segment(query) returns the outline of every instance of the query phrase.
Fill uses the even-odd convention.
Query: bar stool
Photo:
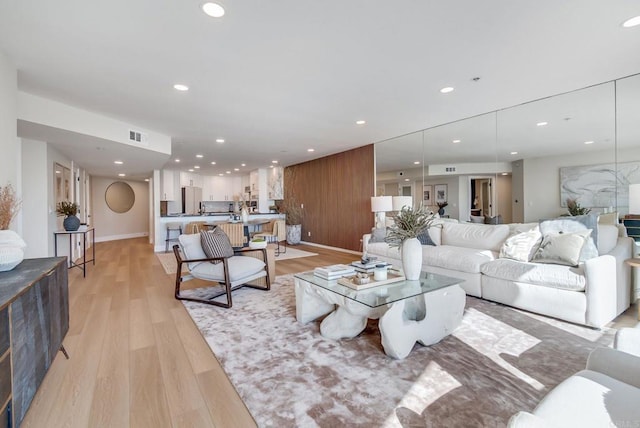
[[[178,236],[180,235],[182,234],[182,224],[180,223],[167,223],[166,228],[165,251],[165,252],[169,252],[169,246],[170,242],[178,242]],[[177,237],[171,238],[171,232],[173,231],[177,231],[179,232]]]

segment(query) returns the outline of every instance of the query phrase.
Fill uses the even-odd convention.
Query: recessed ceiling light
[[[175,162],[179,163],[180,161],[180,159],[175,159]]]
[[[455,139],[451,141],[453,142],[452,143],[456,144],[461,142],[461,140],[459,139]]]
[[[147,178],[144,179],[145,182],[149,182],[150,180]]]
[[[202,9],[206,15],[216,18],[218,18],[224,16],[225,12],[224,8],[218,4],[209,2],[202,5]]]
[[[411,180],[409,178],[405,178],[404,181],[407,182]]]
[[[449,93],[455,90],[454,89],[453,87],[445,87],[440,90],[441,93]]]
[[[194,169],[189,169],[188,172],[194,172]]]
[[[225,141],[224,139],[220,138],[219,138],[215,140],[217,143],[224,143]]]
[[[358,125],[362,125],[366,124],[366,121],[364,120],[357,120],[356,123]]]
[[[244,167],[247,165],[244,163],[242,163],[241,166]]]
[[[584,143],[585,145],[589,145],[594,143],[594,141],[585,141]]]
[[[212,160],[211,165],[216,165],[216,163],[217,162],[213,161]]]
[[[239,171],[239,168],[234,168],[234,171]]]
[[[219,176],[224,176],[224,174],[223,173],[219,173]]]
[[[501,173],[502,176],[506,176],[509,174],[506,172]]]
[[[279,162],[276,160],[272,160],[273,165],[274,164],[277,164]]]
[[[414,161],[415,166],[416,165],[419,165],[420,163],[420,161]]]
[[[197,154],[196,157],[199,158],[203,158],[203,155],[201,154]]]
[[[183,84],[176,84],[173,86],[175,90],[182,91],[188,91],[189,89],[189,87]]]
[[[196,166],[198,165],[194,166],[194,169],[199,169],[200,167],[201,166]]]
[[[226,174],[231,174],[231,171],[226,171]]]
[[[117,160],[113,162],[115,163],[113,164],[122,165],[123,163],[123,161]]]
[[[310,148],[306,150],[309,152],[313,152],[316,150],[312,148]]]
[[[60,170],[56,170],[55,172],[56,174],[60,174],[62,172]]]
[[[270,165],[270,168],[274,168],[274,165]]]
[[[118,176],[123,177],[125,177],[127,175],[123,173],[119,173]]]
[[[636,16],[636,17],[631,18],[626,21],[622,24],[623,27],[628,28],[640,25],[640,16]]]
[[[548,125],[548,123],[549,122],[544,121],[536,123],[536,126],[540,126],[539,127]]]
[[[513,151],[509,153],[512,155],[516,155],[519,153],[517,151]]]

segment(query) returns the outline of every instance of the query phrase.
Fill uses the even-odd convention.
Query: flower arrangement
[[[284,200],[281,206],[281,212],[286,215],[286,225],[298,225],[302,224],[303,211],[295,197],[292,197]]]
[[[581,207],[579,203],[578,204],[577,199],[567,198],[567,201],[566,199],[569,215],[574,216],[585,215],[590,213],[591,211],[592,210],[584,207]]]
[[[62,201],[57,204],[56,211],[59,217],[64,215],[65,217],[74,216],[79,212],[79,206],[77,203],[73,203],[69,201]]]
[[[425,230],[429,228],[434,220],[434,216],[426,211],[421,205],[415,208],[406,206],[393,217],[394,223],[390,228],[384,241],[392,247],[400,247],[405,240],[415,238]]]
[[[17,197],[14,189],[11,184],[4,186],[0,186],[0,230],[8,230],[11,222],[15,217],[19,211],[21,202]]]
[[[448,207],[448,202],[446,201],[442,201],[444,202],[437,202],[437,207],[438,205],[439,209],[444,209],[447,205]]]

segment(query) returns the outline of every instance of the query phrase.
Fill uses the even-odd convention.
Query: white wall
[[[0,50],[0,166],[0,185],[4,186],[11,183],[19,196],[21,195],[20,170],[20,145],[17,135],[17,72],[15,67],[6,55]],[[12,228],[20,233],[20,217],[13,223]]]
[[[47,257],[51,255],[48,243],[50,237],[48,203],[50,180],[47,166],[47,145],[43,142],[23,139],[21,143],[22,155],[22,170],[25,172],[22,177],[22,208],[24,224],[22,237],[27,245],[25,252],[25,258]]]
[[[95,229],[96,242],[130,238],[149,235],[149,183],[143,182],[131,181],[100,177],[92,177],[91,184],[91,193],[93,213],[93,225]],[[123,181],[129,184],[133,190],[135,195],[135,203],[131,210],[125,213],[116,213],[110,210],[105,201],[105,193],[108,186],[117,181]]]
[[[554,217],[566,213],[566,208],[561,207],[560,192],[560,167],[604,164],[616,162],[614,150],[588,153],[579,153],[563,156],[528,159],[523,161],[524,179],[524,222],[536,221],[540,219]],[[619,151],[617,158],[618,163],[640,160],[640,149]]]

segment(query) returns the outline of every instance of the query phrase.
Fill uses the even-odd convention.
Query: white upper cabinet
[[[176,188],[176,171],[170,170],[161,170],[162,177],[161,182],[162,186],[161,191],[161,200],[168,201],[173,201],[177,199],[179,192]]]
[[[191,186],[196,187],[203,187],[203,177],[198,174],[194,173],[184,172],[180,172],[180,186],[183,187]]]

